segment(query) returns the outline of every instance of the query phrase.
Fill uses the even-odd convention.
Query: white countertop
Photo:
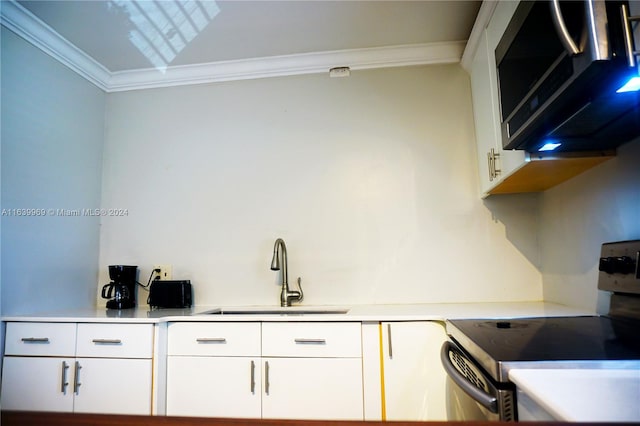
[[[7,315],[2,317],[2,321],[90,322],[157,323],[171,321],[364,321],[417,321],[424,320],[443,321],[447,319],[482,318],[517,318],[528,317],[593,315],[594,312],[547,302],[505,302],[503,303],[445,303],[394,305],[317,306],[304,305],[286,308],[292,315],[211,315],[202,313],[219,309],[250,309],[254,310],[273,309],[281,309],[277,306],[243,306],[239,307],[199,306],[187,309],[169,309],[149,310],[148,307],[123,310],[108,310],[104,308],[69,310],[53,312],[43,312],[21,315]],[[301,309],[349,309],[346,314],[312,314],[296,315],[295,312]]]
[[[575,422],[640,422],[640,369],[514,369],[509,371],[509,379],[515,383],[518,389],[518,393],[522,392],[556,420]]]

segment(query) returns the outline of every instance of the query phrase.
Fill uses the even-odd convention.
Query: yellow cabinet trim
[[[383,342],[383,333],[382,322],[379,325],[379,343],[380,365],[380,381],[381,387],[380,385],[381,393],[381,420],[386,422],[386,410],[385,391],[384,368]]]

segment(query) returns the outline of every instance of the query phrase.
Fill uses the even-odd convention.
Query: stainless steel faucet
[[[282,307],[287,307],[291,306],[291,300],[301,301],[303,298],[303,292],[301,286],[301,278],[298,278],[298,285],[299,291],[291,290],[289,288],[288,281],[287,258],[287,252],[285,243],[283,239],[279,238],[275,241],[273,255],[270,270],[276,271],[280,270],[280,257],[282,257],[282,287],[280,297],[280,302]]]

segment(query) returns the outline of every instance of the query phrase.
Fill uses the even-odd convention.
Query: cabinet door
[[[501,130],[501,123],[495,54],[495,49],[505,28],[514,12],[518,2],[499,2],[487,28],[482,34],[470,70],[472,97],[476,136],[478,163],[481,190],[484,195],[507,176],[525,164],[525,156],[523,151],[506,151],[502,149]],[[495,177],[490,176],[489,156],[492,152],[498,155],[494,160],[493,168],[500,171]]]
[[[121,359],[77,358],[76,363],[72,367],[76,373],[77,390],[74,401],[74,411],[82,413],[95,413],[145,415],[151,415],[152,363],[151,359]]]
[[[498,182],[499,176],[495,177],[490,175],[489,156],[492,150],[499,153],[500,149],[499,142],[499,122],[494,113],[494,107],[497,101],[494,97],[494,91],[491,86],[492,79],[491,66],[495,69],[495,65],[490,64],[490,58],[486,31],[483,31],[477,51],[472,62],[470,75],[472,92],[472,100],[476,134],[476,139],[478,159],[478,168],[480,179],[481,191],[485,193]]]
[[[409,322],[383,323],[382,353],[384,377],[384,403],[387,420],[422,421],[433,421],[446,420],[445,387],[446,375],[440,362],[440,348],[447,337],[443,325],[437,322]]]
[[[243,418],[261,418],[261,364],[259,358],[239,357],[211,357],[169,356],[167,363],[167,415],[176,416],[226,417]]]
[[[330,419],[363,420],[362,362],[360,358],[263,358],[263,402],[262,412],[263,418],[300,419]]]
[[[69,412],[73,411],[73,372],[74,358],[14,357],[4,357],[2,381],[2,391],[0,405],[3,410]]]
[[[526,164],[525,155],[524,151],[518,150],[502,150],[501,122],[501,113],[495,55],[495,50],[518,5],[519,1],[499,1],[486,30],[486,37],[487,53],[489,60],[489,82],[485,83],[492,94],[493,103],[491,107],[494,118],[494,122],[496,134],[496,142],[500,157],[497,161],[497,165],[501,171],[498,181],[502,180]]]

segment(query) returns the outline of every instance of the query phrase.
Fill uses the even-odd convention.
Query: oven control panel
[[[599,270],[598,289],[621,293],[640,294],[640,240],[606,243],[602,245],[601,254],[599,261]]]

